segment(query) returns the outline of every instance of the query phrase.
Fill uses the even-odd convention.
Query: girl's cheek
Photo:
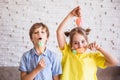
[[[88,46],[87,42],[85,45],[84,43],[84,47],[87,48]]]
[[[76,46],[72,45],[72,49],[75,49],[75,47]]]
[[[74,45],[74,48],[77,49],[78,47],[78,45]]]

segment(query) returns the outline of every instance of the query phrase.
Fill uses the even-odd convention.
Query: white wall
[[[56,30],[59,24],[68,13],[70,11],[75,7],[78,5],[81,7],[82,18],[83,22],[83,27],[88,28],[88,27],[92,29],[91,34],[90,32],[89,38],[90,42],[95,41],[99,44],[105,49],[120,60],[120,54],[119,56],[120,48],[120,0],[0,0],[0,66],[19,66],[19,62],[23,53],[33,47],[31,41],[30,41],[28,32],[31,25],[37,22],[42,22],[46,24],[49,28],[51,34],[50,35],[49,41],[48,43],[48,47],[59,54],[60,53],[57,47],[58,45],[56,39]],[[74,21],[70,24],[70,28],[75,25]]]

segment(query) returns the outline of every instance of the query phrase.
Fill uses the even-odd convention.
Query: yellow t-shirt
[[[80,54],[76,54],[72,53],[72,52],[69,45],[66,44],[64,48],[64,50],[61,50],[63,55],[62,58],[62,66],[63,72],[61,76],[60,80],[97,80],[96,74],[97,70],[97,67],[104,68],[105,68],[107,67],[103,64],[105,64],[105,60],[104,56],[102,56],[100,52],[93,52]]]

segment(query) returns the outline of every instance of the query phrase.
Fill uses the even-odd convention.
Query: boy
[[[21,80],[59,80],[59,76],[62,72],[61,65],[59,58],[57,58],[57,55],[53,52],[48,49],[47,50],[46,44],[48,40],[49,36],[49,32],[48,28],[45,24],[41,23],[36,23],[30,28],[29,35],[31,40],[34,46],[35,47],[30,50],[24,53],[21,59],[19,70],[21,71]]]

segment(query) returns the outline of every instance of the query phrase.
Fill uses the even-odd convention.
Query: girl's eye
[[[74,44],[78,44],[78,42],[74,42]]]
[[[83,43],[86,41],[82,40],[82,44]]]

